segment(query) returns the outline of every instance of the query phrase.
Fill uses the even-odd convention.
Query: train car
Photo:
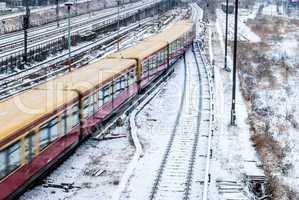
[[[136,61],[132,60],[105,58],[93,64],[92,64],[66,75],[47,82],[37,87],[38,89],[51,90],[55,91],[58,90],[76,91],[80,97],[80,102],[72,108],[73,113],[77,113],[78,109],[82,117],[82,124],[78,123],[74,128],[74,132],[79,132],[80,128],[83,129],[81,138],[85,137],[94,126],[110,116],[126,101],[134,96],[137,92]]]
[[[133,59],[137,61],[137,77],[139,85],[139,90],[147,86],[153,79],[159,75],[164,71],[178,59],[192,43],[195,37],[195,27],[193,23],[189,21],[181,21],[171,27],[165,31],[155,36],[149,38],[133,46],[116,53],[109,55],[110,58]]]
[[[189,48],[195,38],[196,31],[194,23],[186,20],[185,21],[181,21],[177,23],[167,30],[146,40],[152,42],[150,43],[154,43],[157,41],[166,41],[169,46],[168,48],[169,58],[170,65],[177,60],[177,58],[181,56],[186,50],[188,48]]]
[[[192,23],[184,21],[177,24],[157,35],[99,61],[62,76],[56,78],[27,91],[19,94],[0,103],[0,159],[0,199],[14,199],[37,179],[73,150],[92,132],[105,120],[114,114],[123,105],[136,95],[140,89],[148,84],[181,56],[192,42],[195,36],[195,29]]]
[[[153,43],[149,41],[143,41],[138,44],[116,53],[112,54],[107,57],[114,58],[132,60],[136,60],[137,64],[137,71],[138,89],[143,88],[150,83],[155,74],[165,69],[165,67],[167,64],[167,42],[157,42]]]
[[[0,199],[14,198],[28,186],[38,177],[45,172],[66,154],[76,147],[79,142],[86,137],[92,128],[113,113],[123,103],[137,92],[135,71],[136,67],[136,62],[131,60],[109,59],[104,59],[100,61],[61,77],[57,78],[14,97],[0,104],[1,111],[0,120],[1,125],[0,130]]]
[[[64,127],[65,120],[64,111],[78,101],[79,97],[76,92],[70,91],[58,91],[54,93],[43,90],[30,90],[5,101],[0,104],[0,164],[0,199],[10,199],[14,198],[26,187],[30,185],[30,181],[41,175],[44,170],[48,167],[50,163],[54,162],[62,156],[61,152],[67,152],[78,139],[70,136],[66,137],[67,133]]]

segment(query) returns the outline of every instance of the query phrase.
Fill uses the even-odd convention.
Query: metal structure
[[[71,2],[67,2],[66,1],[65,6],[67,6],[68,12],[68,55],[69,53],[68,58],[69,71],[71,71],[71,34],[70,19],[71,15],[70,10],[71,12],[71,6],[74,4]]]
[[[229,8],[228,4],[228,0],[226,0],[226,24],[225,39],[225,54],[224,69],[226,70],[228,69],[227,62],[227,52],[228,36],[228,6]]]
[[[239,1],[237,0],[235,0],[235,17],[234,34],[234,46],[233,63],[233,77],[232,94],[232,98],[231,115],[231,124],[232,126],[236,126],[236,80],[237,62],[237,48],[238,32],[237,27],[238,29],[238,11]]]
[[[26,1],[26,12],[23,18],[23,22],[24,36],[24,51],[23,60],[26,65],[28,61],[27,53],[28,45],[28,29],[30,25],[30,12],[29,3],[30,2]]]
[[[120,47],[120,38],[119,34],[120,30],[120,12],[121,0],[117,0],[117,5],[118,9],[117,14],[118,17],[116,18],[118,18],[117,23],[117,30],[118,34],[117,45],[117,51],[119,51]]]
[[[56,13],[57,27],[61,26],[60,25],[59,22],[59,0],[56,0]]]

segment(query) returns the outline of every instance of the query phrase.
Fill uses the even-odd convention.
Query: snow
[[[272,14],[275,18],[268,17],[270,24],[273,19],[273,24],[277,23],[276,19],[280,19],[281,22],[286,21],[285,26],[284,23],[276,25],[279,29],[276,34],[275,29],[268,29],[272,31],[268,37],[264,37],[263,42],[267,44],[266,47],[260,46],[254,46],[255,50],[259,50],[256,55],[251,51],[241,52],[248,57],[264,57],[260,63],[258,59],[244,60],[241,64],[245,70],[241,69],[240,76],[243,82],[248,77],[252,78],[253,86],[248,92],[251,100],[247,101],[247,111],[254,116],[250,119],[254,127],[258,130],[259,134],[263,134],[272,137],[275,144],[281,151],[282,160],[277,159],[275,150],[265,149],[265,155],[261,155],[263,160],[264,167],[270,171],[270,175],[279,179],[279,187],[284,184],[294,190],[294,192],[299,193],[298,169],[299,163],[299,150],[297,147],[298,141],[298,109],[299,105],[298,98],[299,94],[297,88],[299,83],[298,68],[299,65],[298,58],[299,47],[298,42],[298,29],[296,24],[292,25],[292,21],[284,16],[279,17],[274,7],[270,5],[264,9],[263,15],[269,15],[269,9],[272,9]],[[278,199],[286,199],[289,197],[283,196],[277,189],[276,194],[281,195]],[[247,44],[259,41],[250,39]],[[261,74],[264,69],[266,74]],[[284,59],[285,65],[281,64]],[[240,112],[240,108],[238,105],[238,112]],[[245,84],[245,88],[250,86]],[[281,33],[278,31],[285,30]],[[262,35],[267,29],[261,33]]]
[[[156,98],[151,101],[138,116],[137,120],[137,124],[139,128],[138,132],[144,151],[144,155],[140,160],[135,172],[121,198],[122,199],[147,199],[151,191],[157,172],[156,171],[159,167],[169,139],[176,116],[177,110],[180,103],[180,97],[182,92],[184,75],[184,68],[182,61],[180,61],[177,66],[177,70],[173,76],[168,81]]]
[[[236,97],[237,121],[237,127],[230,127],[231,105],[232,73],[229,73],[223,70],[224,64],[224,37],[225,16],[223,12],[217,9],[217,19],[216,23],[211,22],[208,32],[208,40],[209,45],[207,50],[210,58],[215,60],[215,65],[214,69],[215,73],[216,107],[216,128],[213,139],[214,153],[211,166],[212,181],[210,187],[210,199],[237,199],[241,198],[246,199],[250,199],[250,194],[245,195],[248,189],[244,182],[245,175],[264,176],[263,171],[258,166],[260,162],[250,139],[251,135],[249,125],[247,121],[248,117],[247,106],[240,91],[239,84],[237,84]],[[253,42],[257,42],[261,39],[249,29],[243,21],[246,17],[252,17],[252,13],[251,15],[245,15],[240,17],[239,28],[238,26],[239,33],[246,37],[239,37],[239,40],[244,40],[245,38]],[[220,193],[219,184],[226,181],[231,181],[236,182],[236,185],[240,184],[241,190],[237,192],[231,192]],[[232,68],[231,50],[229,51],[228,62],[229,67]],[[230,23],[233,23],[232,16],[229,17]],[[237,77],[237,83],[239,82]]]
[[[238,40],[241,41],[248,41],[256,43],[261,41],[260,37],[252,31],[251,30],[246,24],[245,22],[249,19],[251,19],[255,17],[256,16],[256,12],[248,13],[247,9],[246,12],[242,12],[244,13],[243,15],[239,15],[238,28]],[[226,22],[225,14],[221,9],[217,9],[216,14],[217,12],[217,22],[220,27],[221,27],[222,31],[222,33],[225,33],[225,20]],[[233,32],[234,34],[234,15],[229,15],[229,21],[228,25],[229,29],[228,39],[233,41],[234,37]]]
[[[130,160],[134,150],[133,146],[130,145],[127,138],[126,138],[112,140],[102,141],[89,140],[76,151],[75,155],[71,157],[61,166],[50,175],[45,181],[46,182],[58,184],[65,183],[74,183],[75,186],[82,187],[79,189],[73,189],[66,193],[63,189],[48,188],[41,185],[26,193],[19,199],[23,200],[27,200],[39,198],[40,199],[93,199],[96,197],[100,197],[100,199],[110,199],[117,186],[112,182],[119,181],[127,165]],[[127,134],[126,126],[124,127],[120,127],[113,131],[113,134]],[[92,170],[105,170],[101,176],[97,177],[90,174]]]

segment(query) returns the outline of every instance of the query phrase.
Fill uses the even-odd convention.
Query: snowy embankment
[[[298,198],[298,194],[299,183],[298,179],[299,151],[296,144],[299,144],[298,135],[298,119],[299,115],[298,90],[295,90],[299,83],[298,72],[299,61],[298,30],[299,22],[285,17],[259,16],[256,18],[252,13],[250,17],[240,16],[241,22],[238,27],[239,33],[239,53],[239,58],[238,65],[240,69],[239,74],[240,89],[242,93],[238,90],[241,100],[244,96],[245,110],[249,113],[247,121],[247,128],[251,130],[249,136],[253,142],[260,158],[269,181],[269,188],[274,199],[281,200],[288,199],[292,200]],[[222,33],[224,30],[225,20],[224,13],[218,11],[218,19],[222,27]],[[263,13],[269,16],[269,10],[272,10],[274,16],[276,11],[271,7],[266,7]],[[233,26],[233,19],[231,15],[230,20],[230,30]],[[240,105],[237,106],[238,116],[240,118]],[[228,39],[233,40],[231,33]],[[231,67],[231,59],[229,59],[229,64]],[[221,32],[219,24],[218,31]]]
[[[216,105],[216,118],[215,131],[213,141],[214,150],[212,162],[212,179],[210,188],[212,196],[209,199],[248,199],[252,197],[251,191],[249,191],[248,185],[251,177],[264,177],[263,170],[259,169],[260,163],[258,157],[251,141],[250,127],[247,120],[248,116],[246,103],[241,94],[239,86],[237,86],[237,100],[236,104],[237,108],[237,127],[230,127],[232,78],[231,74],[223,70],[224,64],[224,35],[225,15],[221,13],[223,11],[217,10],[217,21],[210,24],[206,39],[206,50],[209,54],[211,63],[215,63],[214,68],[215,73]],[[255,42],[261,40],[257,35],[250,31],[243,21],[246,16],[242,15],[240,19],[239,35],[246,35],[239,38],[243,41],[251,40]],[[231,50],[229,51],[228,66],[232,68]],[[229,19],[231,23],[229,32],[232,33],[233,18],[230,15]],[[247,17],[253,17],[256,12],[247,15]],[[228,36],[231,38],[232,34]]]
[[[252,138],[256,145],[257,150],[260,156],[263,161],[264,167],[270,179],[270,188],[275,199],[294,199],[299,198],[299,152],[298,145],[299,141],[298,137],[299,125],[299,103],[298,101],[299,93],[297,88],[299,84],[299,62],[298,58],[299,54],[299,33],[298,29],[299,21],[278,17],[262,16],[257,19],[248,21],[249,26],[262,38],[262,42],[255,44],[240,44],[240,57],[239,62],[242,67],[240,71],[241,84],[243,91],[243,95],[247,99],[250,110],[250,116],[249,120],[253,133]]]

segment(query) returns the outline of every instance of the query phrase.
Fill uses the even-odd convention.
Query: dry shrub
[[[251,140],[252,140],[254,144],[256,149],[264,162],[265,162],[266,166],[266,167],[271,165],[271,167],[276,167],[274,168],[279,169],[281,165],[283,157],[283,151],[278,142],[274,140],[274,138],[270,135],[262,133],[255,133],[258,131],[254,131],[256,132],[251,136]]]
[[[289,187],[281,183],[281,181],[276,176],[270,175],[268,177],[268,185],[269,191],[272,195],[272,200],[297,200],[299,199],[297,194]]]
[[[251,19],[247,21],[247,24],[252,30],[254,32],[261,37],[262,40],[266,40],[275,38],[278,39],[288,32],[292,32],[297,31],[299,20],[291,20],[279,17],[269,16],[259,16],[255,19]]]

